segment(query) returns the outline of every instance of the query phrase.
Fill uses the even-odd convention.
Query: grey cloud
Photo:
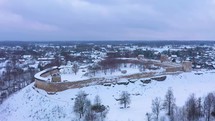
[[[214,12],[215,10],[215,2],[212,0],[164,0],[107,0],[104,1],[100,0],[44,0],[46,1],[38,0],[13,0],[13,3],[9,0],[4,0],[5,2],[0,4],[5,4],[3,8],[0,11],[9,11],[9,12],[22,17],[24,22],[28,21],[26,26],[33,26],[26,30],[19,26],[20,34],[14,34],[15,38],[22,38],[27,40],[33,37],[36,39],[41,39],[46,38],[63,40],[82,39],[160,39],[190,39],[195,38],[208,39],[214,39],[215,37],[210,31],[215,31],[215,22],[214,24],[215,16]],[[0,40],[7,38],[7,34],[16,32],[12,27],[11,30],[7,30],[6,34]],[[5,26],[0,28],[0,33],[5,32],[8,25],[3,25]],[[42,29],[33,28],[39,25]],[[56,31],[47,31],[51,29]],[[29,35],[24,37],[23,34]]]

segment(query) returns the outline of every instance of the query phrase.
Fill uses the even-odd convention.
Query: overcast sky
[[[193,40],[200,39],[209,40],[215,40],[215,0],[0,0],[0,40],[165,40],[163,39],[174,40],[186,39]]]

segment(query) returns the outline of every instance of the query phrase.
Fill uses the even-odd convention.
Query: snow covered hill
[[[102,100],[102,104],[109,106],[109,111],[106,120],[109,121],[143,121],[147,119],[145,115],[147,112],[151,112],[151,102],[155,97],[159,97],[163,99],[166,92],[170,86],[173,90],[174,95],[176,98],[176,104],[179,106],[183,106],[187,98],[191,93],[195,93],[197,97],[198,96],[205,96],[209,92],[213,92],[215,89],[215,71],[206,71],[202,70],[200,73],[195,71],[187,73],[183,73],[178,75],[168,75],[166,80],[159,82],[154,80],[148,84],[144,84],[139,80],[134,83],[129,83],[128,85],[96,86],[91,86],[79,89],[72,89],[56,93],[57,94],[49,95],[44,91],[33,87],[33,83],[20,91],[12,95],[0,105],[0,121],[59,121],[67,121],[76,120],[76,116],[77,117],[73,111],[74,100],[75,96],[80,90],[84,91],[90,95],[86,96],[93,102],[95,96],[99,95]],[[130,108],[124,109],[120,109],[119,102],[116,101],[122,91],[128,91],[131,95],[131,101]]]

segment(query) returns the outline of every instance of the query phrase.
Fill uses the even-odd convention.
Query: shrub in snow
[[[52,108],[52,114],[55,119],[65,118],[66,114],[64,113],[64,109],[62,107],[56,106]]]
[[[127,72],[127,70],[122,70],[121,72],[122,74],[126,74]]]

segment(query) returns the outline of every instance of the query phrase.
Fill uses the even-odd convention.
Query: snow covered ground
[[[140,69],[136,66],[135,67],[131,67],[130,68],[131,64],[127,64],[126,67],[122,66],[122,67],[119,68],[121,69],[115,69],[112,73],[109,71],[105,72],[107,73],[105,75],[104,72],[100,71],[96,72],[95,75],[92,73],[91,73],[86,76],[86,73],[89,71],[85,68],[86,69],[78,69],[80,70],[76,73],[78,74],[74,74],[71,69],[73,68],[67,68],[63,70],[60,70],[61,74],[61,77],[63,81],[75,81],[84,80],[88,79],[92,77],[93,78],[110,77],[112,77],[128,75],[139,73],[141,73]],[[145,70],[148,72],[160,72],[165,70],[162,69],[159,69],[155,70]],[[122,70],[126,71],[126,73],[122,73],[121,71],[124,71]],[[52,76],[48,77],[48,78],[52,78],[50,77]]]
[[[62,81],[72,81],[70,82],[74,81],[78,81],[81,80],[90,79],[86,76],[83,75],[87,72],[84,71],[87,69],[81,69],[76,73],[78,74],[72,73],[71,72],[73,71],[66,71],[65,73],[61,73],[61,77]]]
[[[166,80],[161,82],[154,81],[144,86],[140,79],[134,83],[130,83],[129,85],[116,85],[108,87],[96,85],[97,86],[91,86],[79,89],[70,89],[65,91],[59,92],[53,95],[48,95],[45,91],[33,88],[33,83],[20,91],[12,95],[0,105],[0,121],[23,121],[21,120],[29,121],[57,121],[55,120],[68,121],[75,120],[76,116],[73,111],[73,107],[75,95],[81,90],[89,94],[88,98],[93,102],[95,96],[98,95],[100,96],[104,105],[108,105],[110,107],[109,112],[106,119],[108,121],[146,121],[146,116],[144,115],[148,112],[151,112],[151,102],[155,97],[159,97],[163,99],[166,92],[169,87],[171,87],[176,98],[176,103],[179,107],[183,105],[190,94],[194,92],[197,97],[203,97],[209,92],[215,91],[215,71],[207,71],[203,70],[197,73],[204,73],[202,74],[194,74],[198,72],[195,71],[187,73],[183,73],[178,75],[168,75]],[[120,92],[127,91],[131,94],[131,101],[130,108],[124,109],[120,109],[121,106],[119,104],[114,98],[119,98]]]

